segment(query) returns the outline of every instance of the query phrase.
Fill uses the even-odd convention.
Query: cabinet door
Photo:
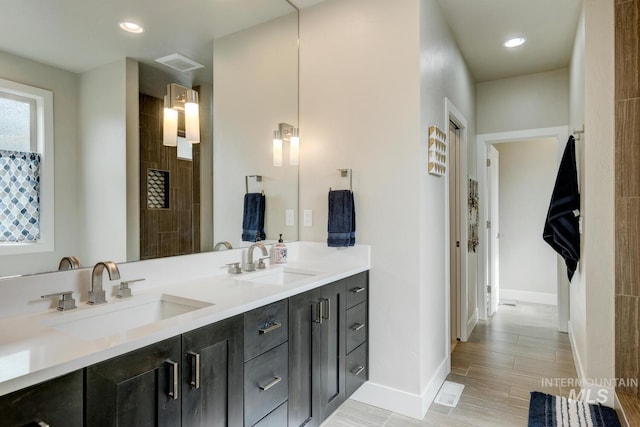
[[[320,399],[320,324],[319,295],[317,290],[313,290],[291,297],[289,301],[289,392],[288,415],[288,427],[294,427],[303,426],[314,427],[319,425],[321,421]]]
[[[180,424],[179,375],[179,363],[181,359],[181,343],[179,336],[146,347],[86,368],[86,425],[94,427],[107,426],[130,426],[141,427],[161,426],[174,427]]]
[[[320,355],[321,359],[320,366],[321,377],[320,402],[323,421],[344,402],[346,393],[345,384],[346,335],[345,322],[346,313],[345,304],[345,281],[339,281],[320,288],[320,306],[322,321],[320,325],[321,339]]]
[[[183,355],[182,388],[182,426],[225,427],[243,426],[243,317],[239,315],[182,335]]]
[[[81,370],[9,394],[0,398],[0,424],[7,427],[31,425],[37,422],[43,422],[52,426],[58,426],[79,427],[83,425],[83,376]]]

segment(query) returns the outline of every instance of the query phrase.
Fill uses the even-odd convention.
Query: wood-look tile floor
[[[497,313],[488,321],[479,321],[467,343],[458,343],[452,354],[452,369],[447,380],[466,385],[456,409],[433,403],[423,420],[417,420],[351,400],[344,403],[322,427],[417,426],[526,426],[528,418],[529,394],[533,390],[569,397],[570,387],[552,386],[543,386],[543,378],[570,379],[576,381],[577,377],[568,335],[557,331],[557,312],[555,306],[551,306],[518,302],[516,306],[501,305]]]

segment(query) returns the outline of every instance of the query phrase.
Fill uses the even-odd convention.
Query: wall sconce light
[[[200,134],[198,94],[195,90],[173,83],[167,85],[167,94],[164,98],[163,145],[168,146],[177,146],[178,130],[178,114],[180,111],[184,112],[185,120],[185,138],[188,143],[192,144],[196,144],[200,142]]]
[[[283,142],[290,142],[289,159],[289,165],[299,165],[299,129],[292,126],[292,125],[285,123],[280,123],[277,131],[274,131],[273,146],[273,166],[282,166],[283,162],[282,158],[283,152]]]

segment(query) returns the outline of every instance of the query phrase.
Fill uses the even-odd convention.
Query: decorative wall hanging
[[[435,126],[429,126],[428,165],[428,172],[433,175],[442,176],[446,173],[446,161],[447,155],[446,134]]]
[[[479,206],[478,183],[475,179],[469,178],[468,183],[468,251],[476,252],[479,242],[479,235],[478,231],[479,225]]]

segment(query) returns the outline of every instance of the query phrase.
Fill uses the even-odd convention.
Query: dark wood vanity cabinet
[[[251,427],[318,426],[368,378],[368,271],[355,275],[116,357],[61,377],[0,397],[0,425],[12,426],[38,425],[30,423],[41,421],[53,426],[126,426]]]
[[[239,315],[201,328],[182,335],[182,425],[192,427],[239,427],[243,425],[243,316]]]
[[[180,387],[181,337],[177,336],[145,347],[86,368],[85,411],[86,416],[85,425],[93,427],[110,426],[162,426],[173,427],[179,425],[181,412]]]
[[[239,427],[243,426],[242,359],[243,344],[242,337],[243,324],[241,316],[236,316],[183,334],[86,368],[86,426],[176,426]]]
[[[0,397],[0,425],[9,427],[26,426],[48,425],[54,426],[81,427],[83,423],[83,372],[80,370]]]
[[[345,370],[346,349],[345,330],[345,281],[341,280],[290,298],[289,366],[290,384],[289,411],[289,426],[317,426],[345,400],[346,393]]]

